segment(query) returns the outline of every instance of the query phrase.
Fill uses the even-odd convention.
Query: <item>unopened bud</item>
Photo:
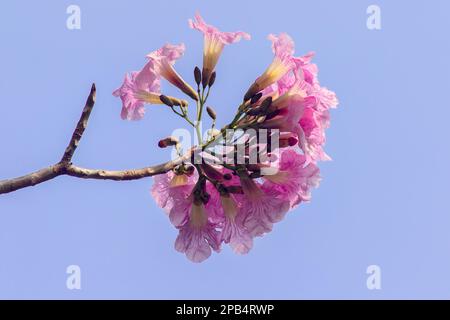
[[[268,110],[268,109],[272,103],[272,97],[268,97],[262,102],[260,107],[264,110]]]
[[[211,71],[208,69],[203,68],[202,73],[202,85],[205,89],[207,85],[208,85],[210,76],[211,75]]]
[[[176,138],[171,136],[166,138],[165,138],[161,140],[158,142],[158,146],[161,148],[165,148],[171,146],[173,146],[179,143],[179,140]]]
[[[262,96],[262,92],[258,92],[260,93],[255,94],[251,99],[250,103],[253,104],[259,101],[259,100]]]
[[[252,84],[244,96],[244,102],[249,100],[256,94],[260,91],[259,86],[256,82]]]
[[[170,98],[164,95],[160,95],[159,97],[161,101],[162,102],[166,105],[173,108],[174,104]]]
[[[211,75],[209,79],[208,86],[211,87],[212,87],[216,79],[216,72],[214,71]]]
[[[216,113],[212,107],[208,106],[207,107],[206,109],[208,114],[211,118],[211,119],[216,120]]]
[[[283,148],[296,145],[298,142],[298,138],[296,134],[292,133],[281,133],[279,139],[279,147],[282,148]]]
[[[195,82],[198,84],[196,85],[200,85],[202,79],[202,75],[200,69],[196,66],[194,70],[194,74]]]

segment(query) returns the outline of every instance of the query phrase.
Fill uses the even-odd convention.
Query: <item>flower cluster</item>
[[[216,112],[210,107],[205,108],[213,122],[208,138],[204,141],[199,127],[203,110],[216,77],[216,65],[225,46],[243,39],[249,40],[250,36],[243,32],[223,32],[207,24],[198,13],[194,20],[189,20],[190,27],[198,30],[204,34],[203,67],[194,69],[194,77],[197,88],[191,87],[174,69],[174,62],[181,57],[185,49],[184,45],[167,45],[147,55],[148,61],[142,69],[126,75],[123,85],[112,93],[122,99],[122,119],[135,120],[143,118],[146,104],[159,104],[168,106],[174,113],[183,118],[197,131],[199,144],[188,151],[190,157],[165,174],[155,176],[151,192],[158,205],[166,211],[171,223],[179,230],[174,249],[185,254],[191,261],[200,262],[208,258],[213,250],[219,253],[222,243],[228,244],[236,253],[247,254],[253,246],[253,239],[272,231],[274,224],[281,221],[288,211],[311,198],[311,189],[318,186],[320,178],[317,162],[330,159],[323,149],[325,141],[325,131],[330,121],[329,110],[338,104],[335,94],[319,84],[317,66],[311,62],[313,53],[298,57],[294,56],[294,42],[287,34],[269,35],[274,55],[273,61],[246,91],[232,121],[220,130],[215,130]],[[161,78],[165,79],[196,103],[196,119],[190,120],[187,100],[163,95],[160,85]],[[176,137],[168,137],[159,142],[160,148],[174,146],[181,157],[182,149]],[[229,131],[241,133],[229,135]]]

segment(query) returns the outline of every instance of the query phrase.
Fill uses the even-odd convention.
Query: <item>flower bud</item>
[[[165,148],[171,146],[173,146],[179,143],[179,140],[176,138],[172,136],[170,136],[168,137],[163,139],[158,142],[158,146],[161,148]]]
[[[296,145],[298,142],[298,138],[296,134],[288,132],[284,133],[281,133],[279,137],[279,147],[282,148],[283,148]]]
[[[171,99],[164,95],[160,95],[160,97],[159,97],[161,101],[162,102],[166,105],[173,108],[174,104]]]
[[[209,82],[210,75],[210,71],[209,73],[208,70],[203,69],[202,76],[202,85],[205,89],[206,88]]]
[[[271,106],[272,102],[272,97],[268,96],[270,97],[268,97],[262,102],[260,107],[264,110],[266,111]]]
[[[250,103],[253,104],[259,101],[259,100],[262,96],[262,92],[258,92],[260,93],[255,94],[251,99]]]
[[[202,75],[200,69],[196,66],[194,70],[194,74],[195,82],[198,84],[196,85],[200,85],[202,79]]]
[[[248,90],[244,96],[244,101],[248,101],[249,100],[260,91],[265,88],[260,88],[260,87],[257,83],[253,83]]]
[[[211,119],[216,120],[216,113],[212,107],[208,106],[207,107],[206,109],[208,114],[211,118]]]
[[[208,86],[211,87],[212,87],[215,81],[216,77],[216,72],[214,71],[211,75],[208,82]]]

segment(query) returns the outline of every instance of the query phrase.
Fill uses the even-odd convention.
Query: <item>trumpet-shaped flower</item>
[[[294,47],[294,43],[290,36],[284,33],[282,33],[278,36],[271,34],[267,37],[272,43],[272,49],[275,55],[273,60],[261,76],[259,76],[248,90],[245,96],[246,100],[250,98],[255,94],[263,90],[282,78],[287,73],[295,67],[295,63],[293,59]]]
[[[191,204],[188,221],[183,225],[179,227],[179,234],[175,242],[175,249],[180,252],[185,253],[188,259],[194,262],[201,262],[208,258],[211,255],[212,249],[218,253],[220,250],[220,235],[214,224],[209,221],[207,212],[203,203],[195,199]]]
[[[184,44],[176,45],[167,44],[159,49],[148,54],[147,56],[149,60],[150,69],[151,69],[153,73],[158,75],[164,78],[183,92],[195,100],[198,100],[198,96],[196,92],[175,70],[173,66],[175,61],[181,57],[184,54],[185,48]]]
[[[165,210],[166,212],[170,213],[175,201],[180,205],[183,201],[189,197],[195,184],[196,180],[198,176],[196,174],[189,176],[182,174],[176,174],[172,171],[155,176],[153,185],[151,189],[151,194],[155,200],[158,206]]]
[[[240,41],[243,38],[249,40],[251,35],[241,31],[233,32],[221,32],[216,27],[206,24],[198,12],[195,16],[195,20],[189,20],[190,27],[198,30],[204,34],[203,64],[203,69],[202,71],[204,84],[207,84],[211,75],[215,68],[219,58],[225,46],[226,45]]]
[[[197,94],[176,72],[173,68],[174,62],[182,56],[184,52],[184,44],[176,45],[166,44],[166,45],[148,55],[149,60],[143,68],[139,71],[135,71],[130,74],[126,74],[122,86],[114,91],[113,95],[121,98],[122,102],[121,118],[125,120],[141,120],[145,112],[144,104],[164,104],[160,99],[161,90],[160,87],[160,79],[163,77],[189,95],[197,100]],[[184,100],[168,97],[174,105],[183,105],[187,103]]]
[[[122,106],[121,117],[125,120],[141,120],[145,113],[144,103],[147,102],[138,96],[138,94],[144,92],[151,93],[156,96],[159,96],[160,92],[160,79],[150,68],[151,63],[147,63],[142,70],[132,72],[131,75],[126,74],[123,84],[113,92],[113,95],[122,99]],[[160,100],[155,98],[147,103],[162,104]]]

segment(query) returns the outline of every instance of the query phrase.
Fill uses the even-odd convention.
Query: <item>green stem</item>
[[[174,107],[171,107],[171,110],[176,114],[186,120],[190,125],[194,127],[195,126],[194,124],[189,118],[187,114],[181,106],[180,108],[182,113],[178,112]]]

